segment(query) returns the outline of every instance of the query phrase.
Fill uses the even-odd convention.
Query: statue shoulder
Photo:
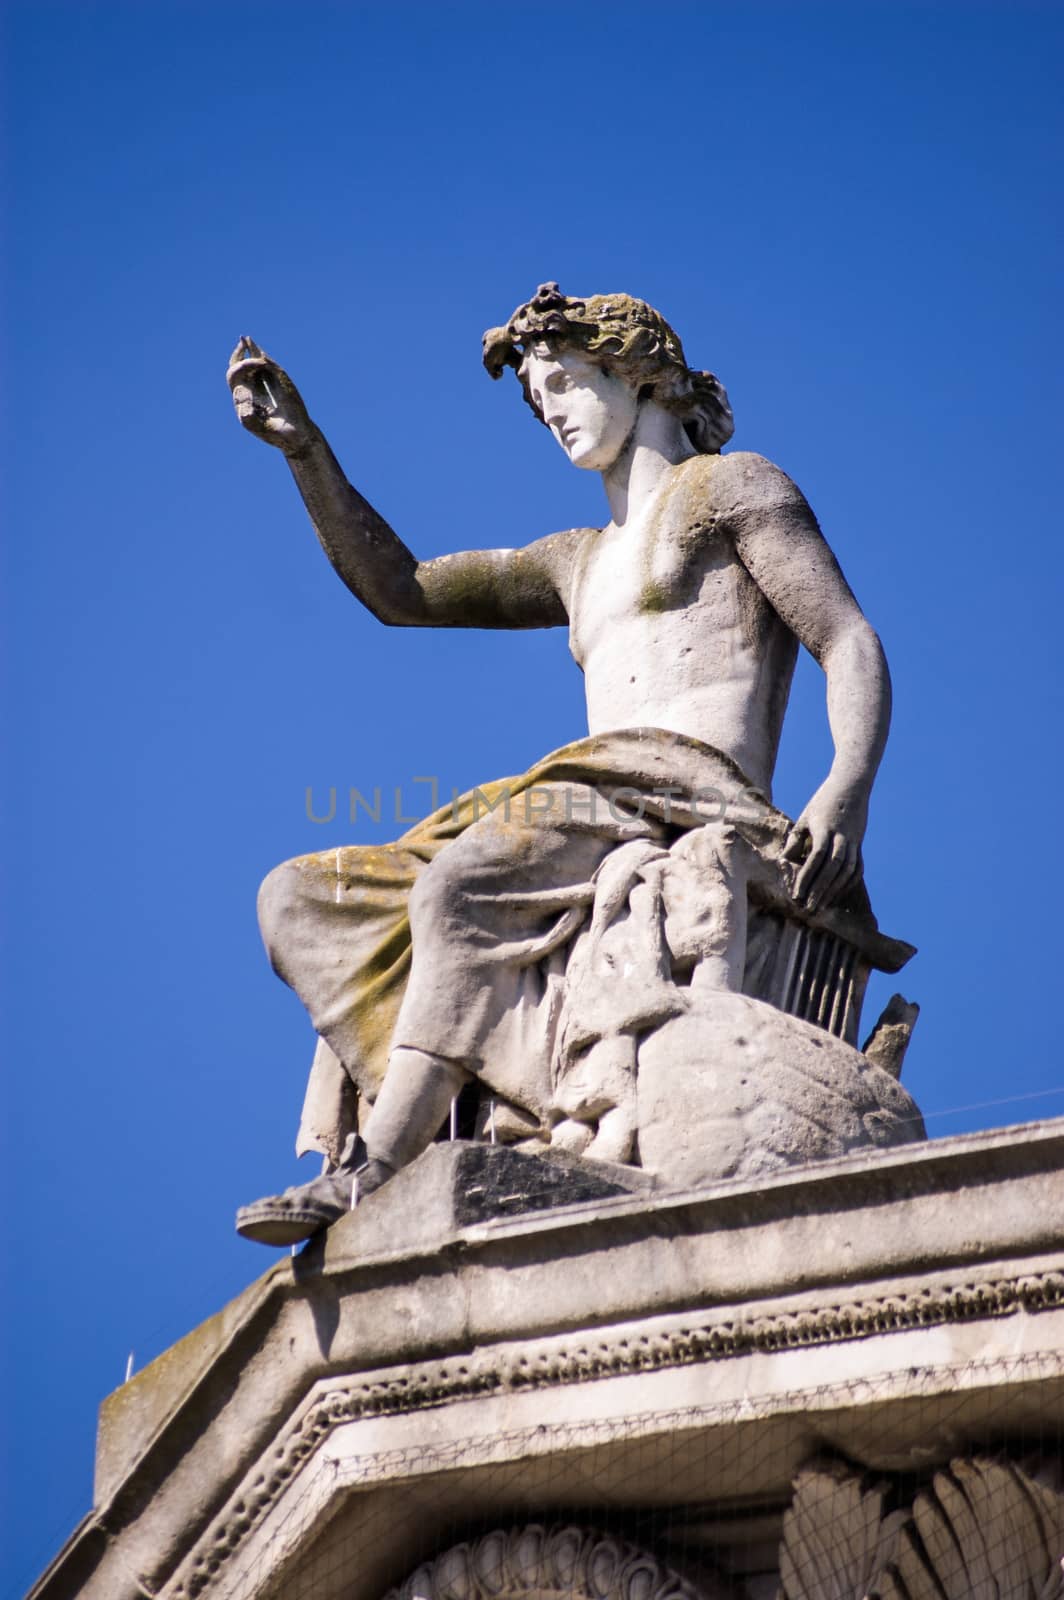
[[[804,497],[797,486],[783,470],[766,458],[754,452],[735,451],[705,459],[714,463],[712,471],[707,474],[707,487],[715,512],[722,515],[734,515],[790,506],[805,506]]]
[[[546,567],[560,582],[569,576],[574,565],[587,550],[602,529],[575,527],[547,535],[526,546],[519,554],[524,557],[532,559]]]
[[[602,530],[589,527],[575,527],[544,536],[515,553],[517,565],[537,570],[547,578],[568,612],[571,608],[574,589]]]

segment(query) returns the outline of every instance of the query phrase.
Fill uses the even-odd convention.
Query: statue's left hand
[[[812,911],[825,908],[838,900],[861,878],[863,871],[861,847],[867,820],[867,798],[837,789],[829,779],[817,792],[790,829],[783,850],[784,859],[796,866],[791,889],[795,899]]]
[[[248,336],[243,336],[230,357],[227,375],[238,419],[248,431],[291,456],[300,454],[312,440],[316,431],[297,388],[285,371]]]

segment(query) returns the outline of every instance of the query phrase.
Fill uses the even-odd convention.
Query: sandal
[[[395,1173],[387,1163],[369,1158],[364,1144],[360,1139],[341,1165],[305,1184],[288,1188],[282,1194],[266,1197],[239,1209],[236,1218],[236,1230],[244,1238],[267,1245],[288,1246],[310,1239],[352,1209],[358,1198],[377,1189]]]

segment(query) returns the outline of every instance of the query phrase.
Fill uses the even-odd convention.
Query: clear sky
[[[3,1594],[19,1595],[89,1506],[96,1408],[135,1353],[137,1368],[251,1282],[272,1257],[232,1232],[237,1205],[307,1175],[291,1152],[312,1034],[298,1001],[270,973],[255,926],[257,882],[284,857],[402,831],[387,815],[397,785],[407,814],[427,808],[419,775],[459,788],[520,769],[584,730],[581,684],[560,631],[507,636],[384,630],[345,591],[321,556],[281,458],[240,433],[222,376],[235,337],[249,331],[290,369],[353,479],[419,553],[523,542],[557,528],[605,520],[598,478],[574,471],[507,380],[494,386],[479,367],[479,335],[549,278],[571,293],[621,289],[650,299],[681,331],[690,361],[722,375],[736,410],[735,446],[768,454],[800,482],[886,647],[896,683],[895,721],[865,845],[869,887],[883,929],[921,947],[900,985],[924,1006],[905,1072],[934,1136],[1064,1112],[1059,1020],[1061,621],[1059,336],[1061,7],[1044,4],[615,3],[584,9],[516,4],[10,3],[4,9],[6,187],[4,593],[11,707],[6,742],[6,1257],[4,1425],[11,1465]],[[830,758],[819,669],[803,662],[781,758],[776,799],[793,814],[818,784]],[[349,786],[385,790],[381,826],[344,820]],[[306,787],[321,807],[334,784],[342,797],[333,826],[307,820]],[[896,985],[873,985],[866,1022]]]

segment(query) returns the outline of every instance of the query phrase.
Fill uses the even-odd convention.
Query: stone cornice
[[[389,1186],[387,1207],[367,1206],[329,1231],[324,1247],[276,1264],[238,1299],[103,1402],[96,1496],[101,1507],[123,1492],[122,1483],[167,1451],[167,1439],[182,1410],[203,1416],[203,1390],[222,1363],[244,1367],[294,1304],[311,1303],[323,1293],[340,1298],[393,1292],[398,1282],[430,1286],[440,1274],[499,1264],[528,1266],[531,1289],[522,1327],[511,1314],[496,1328],[493,1307],[486,1320],[498,1339],[537,1338],[552,1331],[543,1311],[542,1284],[531,1285],[535,1267],[579,1254],[652,1247],[656,1266],[669,1267],[651,1302],[640,1293],[646,1258],[616,1273],[595,1313],[609,1323],[695,1304],[751,1304],[821,1280],[824,1295],[916,1272],[977,1270],[977,1263],[1036,1256],[1059,1246],[1057,1191],[1064,1191],[1064,1119],[1056,1123],[957,1138],[871,1157],[848,1158],[774,1175],[755,1187],[734,1181],[694,1194],[658,1193],[570,1207],[455,1229],[447,1202],[436,1204],[447,1188],[451,1146],[436,1146]],[[772,1267],[759,1241],[726,1250],[727,1269],[720,1269],[721,1250],[695,1263],[688,1253],[698,1236],[730,1246],[739,1230],[806,1228],[800,1251],[821,1217],[870,1217],[885,1208],[867,1233],[873,1247],[844,1251],[834,1239],[814,1252],[775,1254]],[[1016,1204],[999,1205],[957,1231],[950,1196],[978,1194],[984,1208],[995,1185],[1020,1182],[1027,1191]],[[558,1329],[586,1326],[592,1308],[579,1302],[552,1307]],[[469,1349],[487,1341],[475,1320],[467,1329],[450,1328],[444,1341]],[[658,1240],[682,1242],[682,1249],[659,1253]],[[996,1230],[994,1215],[1023,1218]],[[920,1201],[930,1201],[937,1211],[910,1212]],[[388,1360],[367,1359],[358,1364],[370,1369]],[[1041,1192],[1051,1173],[1054,1193]],[[641,1286],[625,1293],[625,1280]]]
[[[166,1589],[167,1600],[196,1600],[271,1510],[301,1470],[338,1428],[364,1419],[399,1415],[488,1395],[587,1382],[687,1365],[717,1362],[755,1353],[771,1353],[1023,1313],[1034,1314],[1064,1306],[1064,1270],[1046,1271],[938,1284],[921,1289],[752,1315],[748,1318],[699,1316],[670,1327],[645,1331],[597,1330],[581,1336],[541,1339],[522,1352],[512,1347],[478,1350],[465,1359],[418,1363],[381,1372],[323,1381],[273,1445],[268,1468],[259,1468],[191,1552],[174,1587]],[[989,1380],[1001,1383],[1032,1375],[1040,1377],[1064,1375],[1064,1350],[1057,1359],[1034,1353],[968,1365],[963,1369],[928,1369],[928,1375],[973,1377],[981,1366]],[[790,1397],[819,1409],[833,1390],[845,1391],[846,1382]],[[641,1426],[677,1424],[692,1413],[648,1413]],[[735,1420],[743,1407],[698,1407],[717,1421]],[[419,1446],[416,1462],[422,1470],[433,1452]],[[388,1453],[388,1464],[395,1470],[399,1452]]]
[[[1064,1200],[1064,1124],[1057,1122],[819,1165],[750,1184],[732,1182],[692,1193],[651,1192],[460,1225],[462,1146],[437,1145],[301,1256],[279,1260],[262,1279],[109,1398],[101,1413],[96,1507],[32,1592],[40,1600],[127,1600],[187,1581],[190,1553],[218,1527],[223,1548],[247,1522],[250,1492],[272,1483],[327,1393],[345,1397],[330,1429],[361,1417],[394,1417],[397,1439],[424,1408],[458,1407],[442,1426],[463,1431],[482,1397],[528,1411],[540,1394],[545,1414],[565,1411],[565,1386],[586,1386],[588,1402],[608,1407],[602,1380],[616,1378],[629,1389],[655,1373],[648,1410],[679,1396],[805,1386],[802,1350],[826,1380],[845,1367],[870,1374],[995,1353],[1014,1336],[993,1331],[995,1320],[1048,1313],[1033,1343],[1047,1350],[1064,1293],[1060,1222]],[[1027,1396],[1057,1384],[1048,1370],[1015,1381]],[[836,1397],[824,1410],[865,1402]]]

